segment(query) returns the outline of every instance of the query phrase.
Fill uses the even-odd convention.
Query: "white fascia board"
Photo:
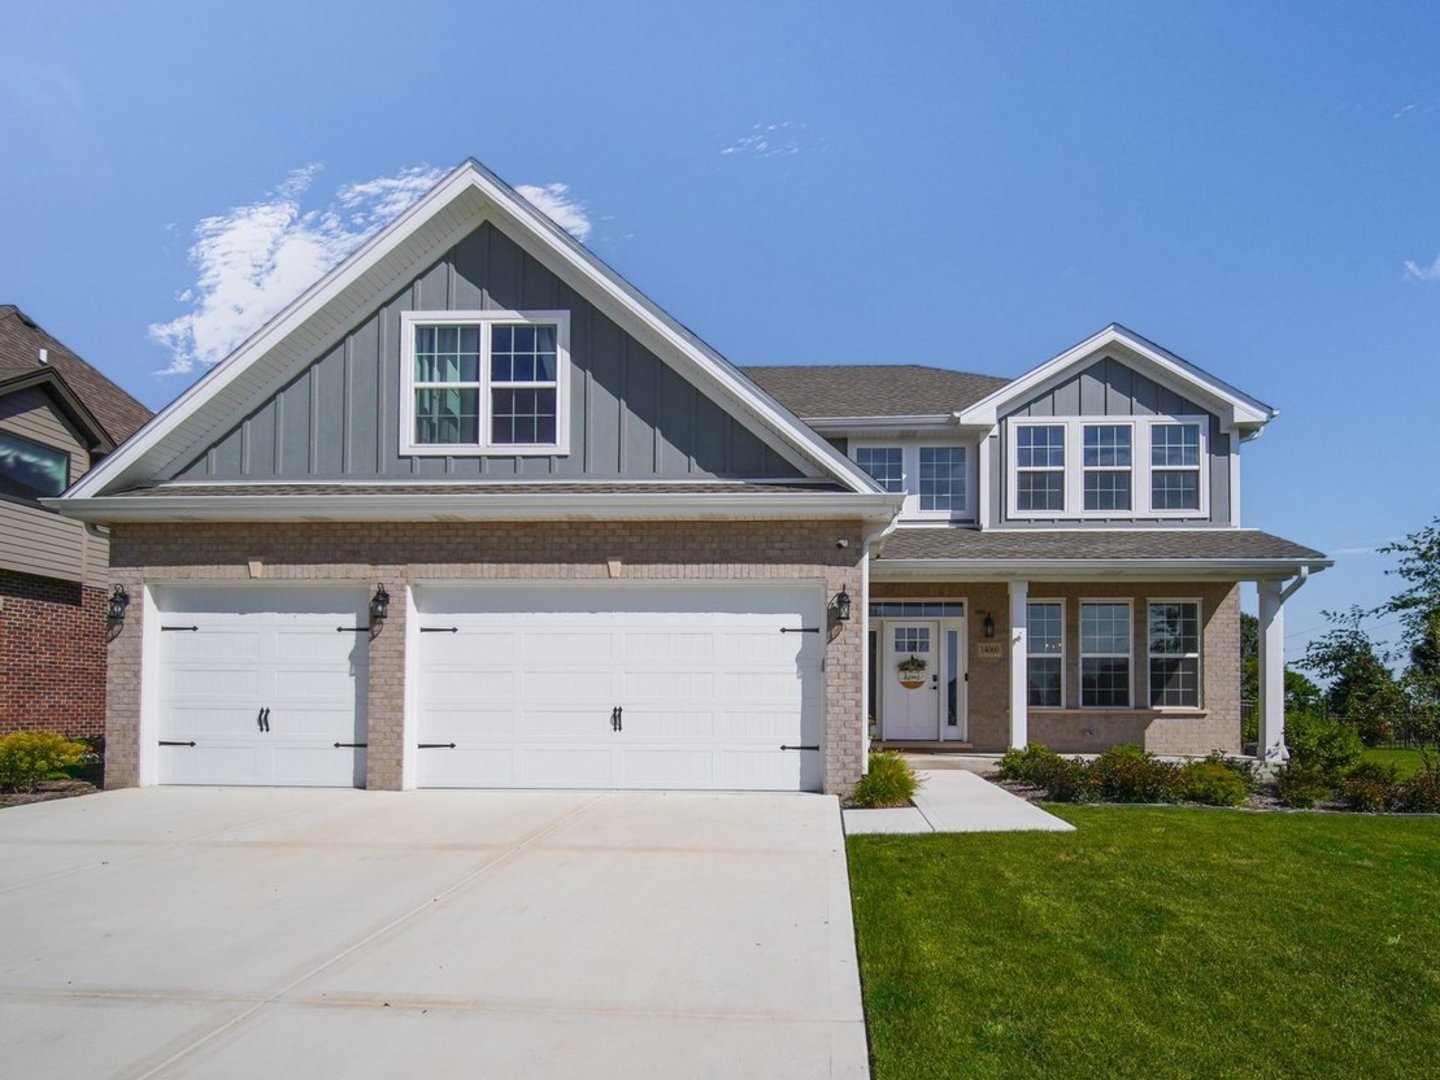
[[[94,496],[82,500],[54,499],[44,501],[67,517],[102,523],[153,521],[368,521],[505,520],[773,520],[838,519],[889,522],[899,513],[900,499],[894,496],[839,492],[754,496],[701,493],[619,493],[578,496],[573,493],[475,494],[238,495]]]
[[[1234,580],[1285,579],[1305,571],[1315,573],[1333,565],[1333,560],[1253,559],[1118,559],[1114,560],[1036,559],[886,559],[882,557],[873,564],[872,577],[876,580],[986,580],[1099,581],[1120,579],[1143,581]]]
[[[595,283],[730,396],[789,445],[857,492],[879,493],[878,485],[862,470],[671,317],[478,162],[469,158],[413,205],[280,312],[81,479],[64,497],[65,502],[94,497],[251,365],[390,253],[440,210],[469,189],[478,190],[493,207],[544,246],[560,262]]]
[[[1197,392],[1219,406],[1226,429],[1248,429],[1263,425],[1278,414],[1276,410],[1135,333],[1117,324],[1111,325],[1042,364],[974,404],[960,411],[959,418],[961,425],[994,426],[1006,406],[1042,390],[1048,383],[1059,380],[1073,368],[1108,346],[1120,344],[1137,354],[1189,394]]]

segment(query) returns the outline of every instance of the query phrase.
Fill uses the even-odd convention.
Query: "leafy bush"
[[[1081,760],[1073,758],[1057,758],[1043,786],[1049,799],[1060,802],[1081,803],[1092,801],[1097,795],[1094,770],[1090,765]]]
[[[17,732],[0,738],[0,788],[30,792],[39,781],[66,776],[65,770],[81,763],[91,751],[86,745],[72,741],[54,732]]]
[[[1179,770],[1179,784],[1181,796],[1185,800],[1213,806],[1238,806],[1246,801],[1250,788],[1249,776],[1246,770],[1234,767],[1227,762],[1212,758],[1201,761],[1188,763]]]
[[[1286,741],[1293,761],[1298,764],[1317,768],[1334,784],[1360,762],[1364,751],[1364,745],[1354,728],[1341,724],[1322,716],[1305,713],[1297,713],[1286,718]]]
[[[1422,770],[1399,784],[1394,792],[1392,806],[1398,811],[1406,813],[1440,813],[1440,771]]]
[[[899,807],[908,805],[920,782],[910,765],[898,752],[871,752],[868,770],[854,789],[851,799],[852,805],[862,808],[876,808]]]
[[[1175,765],[1160,761],[1138,746],[1126,744],[1110,748],[1094,760],[1090,767],[1098,797],[1108,801],[1146,803],[1176,802],[1180,797],[1179,769]]]
[[[1364,762],[1352,769],[1345,778],[1340,788],[1340,796],[1348,809],[1365,812],[1381,812],[1389,808],[1396,795],[1397,775],[1394,767],[1374,762]]]
[[[1325,771],[1316,766],[1292,761],[1276,771],[1275,777],[1278,798],[1282,804],[1288,807],[1301,809],[1313,807],[1317,803],[1328,799],[1334,794],[1335,784]]]
[[[1023,749],[1011,749],[1004,754],[999,763],[999,774],[1002,779],[1028,784],[1038,787],[1046,787],[1052,774],[1064,759],[1040,744],[1029,744]]]

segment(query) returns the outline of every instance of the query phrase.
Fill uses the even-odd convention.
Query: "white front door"
[[[940,654],[940,623],[932,621],[896,621],[884,623],[883,671],[883,740],[936,740],[940,738],[941,675]]]
[[[165,587],[155,590],[159,624],[152,639],[158,642],[159,783],[282,786],[363,786],[365,780],[366,700],[368,656],[366,593],[353,589],[266,585],[243,587]]]
[[[417,697],[415,780],[420,787],[498,787],[819,790],[823,780],[822,753],[824,624],[822,587],[751,584],[688,586],[615,582],[606,584],[422,586],[416,589]]]

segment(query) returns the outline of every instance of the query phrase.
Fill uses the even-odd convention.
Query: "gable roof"
[[[749,366],[741,369],[747,376],[796,414],[808,420],[868,417],[904,417],[952,414],[978,401],[1009,383],[1008,379],[924,365],[908,364],[879,365]]]
[[[959,416],[960,424],[994,425],[1006,409],[1053,386],[1081,366],[1090,362],[1097,352],[1118,345],[1124,350],[1122,360],[1186,397],[1198,400],[1217,413],[1225,426],[1247,434],[1258,432],[1278,411],[1118,323],[1112,323],[1095,334],[965,408]]]
[[[492,221],[525,251],[554,269],[570,286],[658,356],[696,382],[723,407],[776,437],[777,451],[795,462],[817,467],[852,491],[874,494],[881,490],[864,472],[713,350],[477,161],[470,158],[444,177],[434,188],[257,331],[146,425],[135,437],[84,478],[64,498],[68,503],[148,481],[168,464],[220,432],[275,389],[299,367],[332,346],[356,318],[377,306],[402,270],[442,253],[483,222]]]
[[[2,304],[0,308],[0,385],[9,388],[49,381],[43,378],[47,371],[53,374],[83,408],[91,423],[98,426],[99,442],[109,448],[122,442],[151,418],[150,410],[47,332],[14,304]],[[41,364],[39,358],[41,348],[47,350],[47,363]]]

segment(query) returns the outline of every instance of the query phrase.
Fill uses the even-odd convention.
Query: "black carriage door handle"
[[[257,713],[257,728],[262,734],[265,730],[264,715],[265,710],[262,706]]]
[[[617,706],[616,709],[616,730],[622,732],[623,732],[623,707]]]
[[[269,733],[271,729],[269,718],[271,709],[269,707],[265,707],[262,711],[262,729],[265,733]]]

